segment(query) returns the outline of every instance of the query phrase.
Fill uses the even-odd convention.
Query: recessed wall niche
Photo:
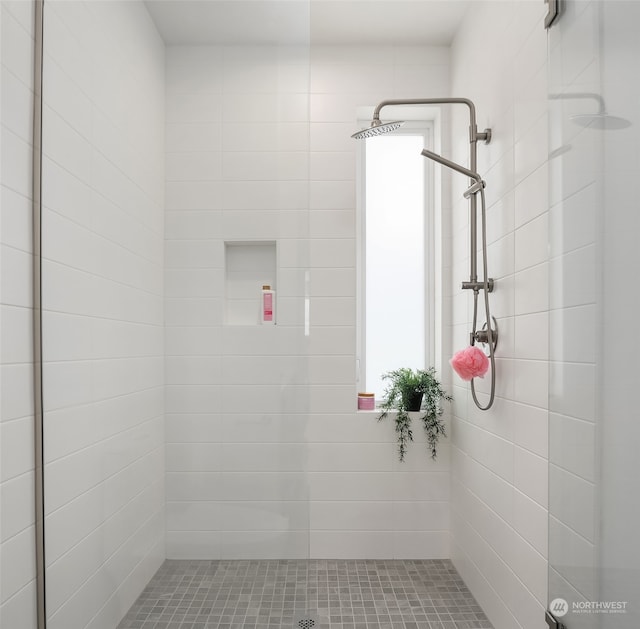
[[[277,246],[276,241],[229,241],[225,242],[225,324],[230,325],[260,325],[260,303],[262,285],[270,285],[273,290],[277,290],[276,282],[277,278]]]

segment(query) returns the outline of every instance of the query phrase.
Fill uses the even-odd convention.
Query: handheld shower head
[[[371,123],[370,127],[354,133],[351,137],[355,139],[364,139],[394,131],[406,123],[403,121],[396,121],[385,123],[381,123],[379,119],[374,118]]]
[[[479,174],[472,171],[456,163],[426,149],[421,152],[422,155],[454,170],[476,181],[470,188],[463,193],[464,198],[468,198],[485,187],[485,183]]]

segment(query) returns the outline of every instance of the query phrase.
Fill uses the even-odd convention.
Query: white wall
[[[34,522],[32,350],[31,329],[32,324],[31,201],[31,173],[33,57],[33,6],[27,2],[2,2],[0,14],[1,28],[1,125],[1,153],[0,296],[0,315],[2,335],[0,341],[1,380],[0,387],[0,626],[32,629],[35,625],[35,591]]]
[[[164,559],[163,294],[163,255],[164,47],[143,5],[130,2],[54,2],[46,2],[44,75],[43,262],[46,552],[49,628],[114,627]]]
[[[170,47],[167,54],[167,173],[166,254],[167,440],[167,551],[169,557],[446,557],[448,553],[448,445],[444,443],[437,463],[431,462],[417,444],[404,466],[397,463],[392,425],[377,423],[374,414],[356,414],[355,351],[355,152],[359,147],[350,137],[356,128],[356,107],[373,105],[385,98],[448,95],[448,50],[436,48],[374,47],[327,47],[302,48]],[[278,240],[278,324],[275,329],[224,324],[224,240]],[[305,270],[310,270],[310,336],[304,337]]]
[[[478,170],[487,182],[489,275],[497,281],[490,307],[498,322],[500,336],[496,365],[496,399],[494,407],[485,413],[475,408],[467,385],[456,379],[452,439],[452,561],[497,629],[537,628],[542,625],[547,592],[547,432],[549,355],[548,350],[549,291],[548,286],[547,109],[546,33],[543,26],[543,2],[474,2],[452,46],[452,94],[470,97],[477,105],[479,129],[493,128],[491,145],[478,145]],[[467,182],[458,178],[453,180],[452,287],[468,277],[468,207],[461,194]],[[458,289],[451,295],[453,349],[467,345],[471,318],[471,296]],[[468,163],[467,112],[461,110],[452,123],[453,156],[458,162]],[[487,400],[489,377],[479,384],[481,402]]]

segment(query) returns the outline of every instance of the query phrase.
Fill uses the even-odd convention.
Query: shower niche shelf
[[[273,290],[277,292],[277,242],[270,240],[253,240],[249,241],[225,241],[225,324],[232,326],[253,326],[260,325],[260,303],[261,289],[263,285],[270,285]]]

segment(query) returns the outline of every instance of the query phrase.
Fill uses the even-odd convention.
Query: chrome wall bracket
[[[485,128],[483,132],[478,132],[477,127],[475,124],[469,127],[469,139],[472,144],[478,141],[484,141],[485,144],[489,144],[491,142],[492,132],[490,128]]]
[[[461,284],[461,288],[464,290],[472,290],[477,291],[485,289],[485,283],[477,281],[463,281]],[[489,293],[493,292],[494,287],[495,283],[493,278],[489,278],[487,281],[487,288]]]

